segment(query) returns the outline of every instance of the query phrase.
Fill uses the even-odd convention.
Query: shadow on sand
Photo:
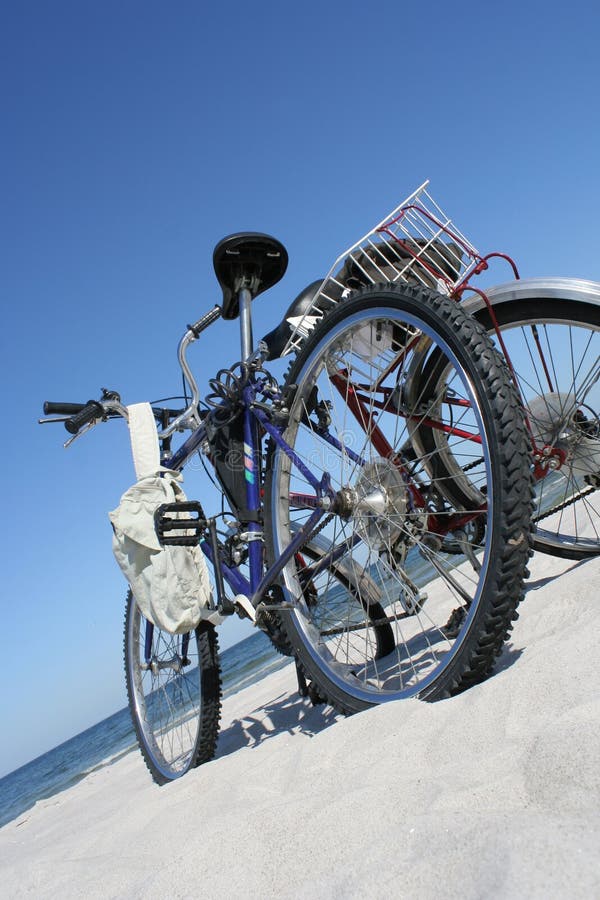
[[[220,733],[216,757],[219,758],[230,754],[244,747],[254,747],[263,742],[286,732],[290,734],[299,731],[311,737],[335,723],[341,716],[328,706],[314,707],[309,700],[296,694],[282,694],[267,705],[256,709],[239,719],[236,719]]]
[[[598,557],[588,557],[590,558],[574,561],[570,565],[560,572],[549,576],[525,583],[525,589],[526,593],[530,591],[536,591],[550,583],[557,580],[557,578],[567,574],[592,561]]]

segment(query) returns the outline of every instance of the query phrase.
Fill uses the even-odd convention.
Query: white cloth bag
[[[155,531],[154,513],[161,504],[185,502],[186,497],[179,483],[183,479],[179,473],[161,467],[156,426],[150,404],[137,404],[128,407],[130,434],[135,467],[138,481],[123,494],[118,508],[108,514],[113,527],[113,550],[116,560],[130,585],[137,604],[142,614],[156,626],[169,633],[183,633],[193,630],[203,617],[213,620],[216,614],[212,605],[212,590],[204,555],[198,546],[161,546]]]

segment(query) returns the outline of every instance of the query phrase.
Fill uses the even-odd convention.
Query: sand
[[[507,898],[600,897],[600,772],[598,647],[597,632],[600,609],[600,560],[578,563],[537,555],[532,559],[530,584],[518,623],[491,679],[458,697],[434,704],[409,701],[377,707],[345,720],[328,709],[313,708],[295,694],[295,673],[289,667],[226,701],[218,758],[162,789],[152,783],[138,752],[94,773],[73,788],[42,802],[0,830],[0,894],[4,897],[166,898],[281,897]]]

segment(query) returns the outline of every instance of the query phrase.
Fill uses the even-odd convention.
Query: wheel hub
[[[407,502],[407,491],[401,473],[392,461],[381,458],[369,463],[362,468],[353,490],[352,517],[355,529],[362,539],[373,548],[390,547],[400,534],[406,518]]]
[[[565,464],[570,467],[574,476],[597,475],[600,471],[600,417],[592,408],[579,404],[573,394],[550,392],[534,399],[528,406],[528,413],[534,439],[540,453],[539,464],[551,468],[562,468]]]

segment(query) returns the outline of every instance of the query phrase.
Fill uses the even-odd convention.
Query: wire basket
[[[324,315],[357,288],[370,284],[403,282],[422,285],[448,295],[454,292],[482,262],[479,253],[426,191],[430,181],[426,181],[383,220],[336,260],[301,319],[292,323],[292,334],[284,350],[283,355],[297,351],[306,337]]]

